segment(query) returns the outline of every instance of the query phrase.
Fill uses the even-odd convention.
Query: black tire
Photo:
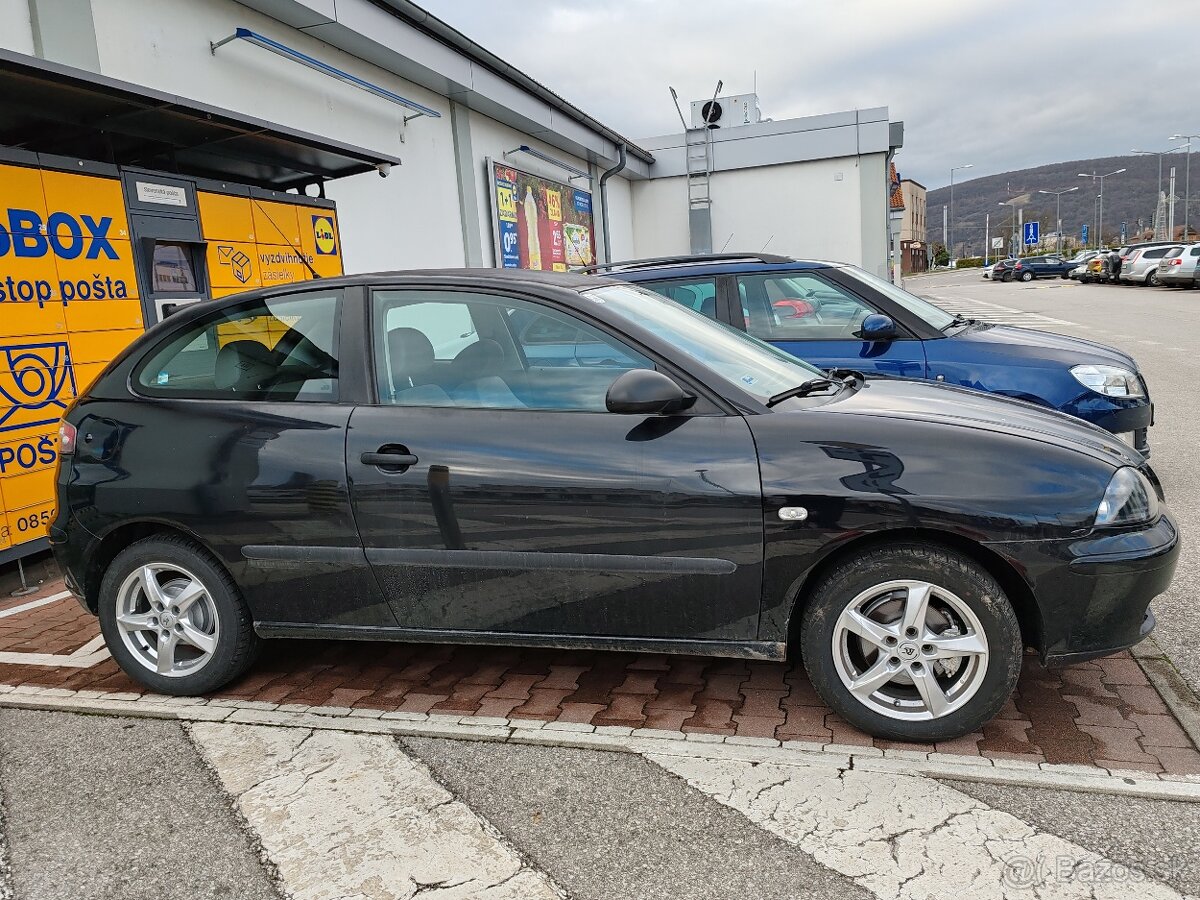
[[[1021,282],[1028,282],[1034,280],[1034,274],[1029,271],[1024,271],[1021,276]]]
[[[1146,277],[1144,283],[1146,286],[1155,287],[1160,286],[1161,282],[1157,274],[1157,272],[1152,270]]]
[[[1023,648],[1018,620],[1002,588],[982,566],[951,550],[923,542],[881,546],[841,562],[821,579],[802,612],[800,638],[802,658],[813,685],[825,702],[848,722],[877,738],[921,742],[948,740],[976,731],[999,712],[1016,686],[1022,664]],[[901,578],[929,582],[954,593],[977,617],[988,645],[987,661],[974,694],[958,707],[938,718],[919,720],[893,718],[872,709],[843,683],[835,662],[833,644],[839,618],[852,600],[878,585]]]
[[[98,611],[101,628],[107,647],[124,672],[155,692],[183,696],[199,695],[222,687],[246,672],[254,662],[261,647],[261,641],[254,631],[251,615],[236,585],[226,570],[204,549],[183,537],[171,535],[146,538],[131,545],[117,555],[104,573],[99,596]],[[120,588],[135,573],[148,565],[164,565],[183,569],[204,587],[218,624],[215,645],[208,660],[196,671],[173,676],[159,674],[136,656],[126,644],[117,621]]]

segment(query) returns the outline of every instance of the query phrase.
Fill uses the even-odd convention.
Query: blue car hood
[[[1088,363],[1119,366],[1138,372],[1137,366],[1132,357],[1117,349],[1091,341],[1037,330],[979,323],[968,327],[948,338],[952,341],[991,345],[998,352],[1016,353],[1028,359],[1041,358],[1071,365]],[[940,340],[927,343],[931,355]]]

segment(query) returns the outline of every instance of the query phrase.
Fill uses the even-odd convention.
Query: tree
[[[932,245],[932,260],[934,265],[939,267],[948,265],[949,259],[949,254],[944,244],[937,242]]]

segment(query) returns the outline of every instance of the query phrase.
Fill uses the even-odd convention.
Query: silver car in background
[[[1190,290],[1194,285],[1194,277],[1197,270],[1197,264],[1200,260],[1200,243],[1191,244],[1171,249],[1169,253],[1160,260],[1157,267],[1157,276],[1159,283],[1169,286],[1183,287]]]
[[[1163,245],[1143,248],[1131,248],[1128,255],[1124,255],[1119,277],[1123,282],[1149,286],[1154,286],[1160,284],[1158,264],[1171,250],[1180,249],[1182,245]]]

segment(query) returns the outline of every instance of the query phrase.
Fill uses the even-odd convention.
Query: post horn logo
[[[9,345],[0,347],[0,354],[5,370],[0,375],[0,432],[56,423],[67,408],[67,399],[74,395],[75,385],[68,342],[63,341]]]

